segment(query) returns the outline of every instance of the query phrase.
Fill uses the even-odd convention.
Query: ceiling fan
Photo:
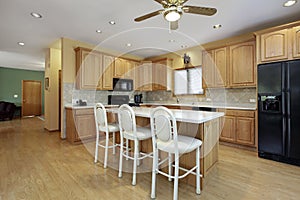
[[[155,16],[161,14],[163,14],[165,19],[170,22],[170,29],[175,31],[178,27],[178,21],[180,18],[183,12],[186,13],[198,14],[203,15],[211,16],[215,14],[218,10],[216,8],[202,7],[183,5],[189,0],[153,0],[159,3],[163,6],[163,9],[155,11],[145,15],[135,18],[134,21],[139,22],[144,20]]]

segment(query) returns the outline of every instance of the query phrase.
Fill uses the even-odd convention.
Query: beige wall
[[[50,131],[54,131],[59,130],[59,120],[58,122],[59,114],[59,71],[61,68],[61,50],[52,48],[48,48],[46,58],[45,74],[45,78],[48,77],[49,79],[49,89],[45,91],[45,119],[44,128]]]
[[[175,69],[182,68],[184,67],[183,58],[184,53],[186,53],[191,59],[190,66],[197,66],[202,65],[202,52],[203,48],[200,46],[197,46],[193,47],[170,53],[159,56],[148,58],[146,59],[149,60],[153,61],[158,60],[164,58],[168,58],[173,59],[173,68]]]

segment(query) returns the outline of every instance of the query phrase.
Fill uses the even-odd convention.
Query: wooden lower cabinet
[[[220,128],[222,129],[220,137],[220,141],[222,141],[240,145],[251,146],[249,147],[254,147],[256,146],[255,141],[255,111],[235,110],[228,110],[221,109],[217,110],[220,112],[224,112],[226,114],[220,122]]]
[[[96,131],[93,108],[82,109],[78,109],[66,108],[66,140],[73,144],[77,144],[88,141],[93,140],[95,140],[96,135]]]

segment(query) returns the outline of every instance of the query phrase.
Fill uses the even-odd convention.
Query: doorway
[[[41,110],[42,106],[41,101],[42,101],[41,96],[41,85],[42,85],[41,81],[31,80],[22,80],[22,117],[27,116],[37,116],[41,115]]]

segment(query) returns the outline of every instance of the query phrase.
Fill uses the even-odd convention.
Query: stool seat
[[[136,130],[136,131],[135,135],[133,131],[124,131],[123,133],[123,137],[130,140],[134,140],[136,138],[139,140],[143,140],[151,138],[151,130],[148,128],[141,127],[137,127]]]
[[[119,125],[115,123],[111,123],[107,125],[108,131],[109,132],[118,132],[119,130]],[[103,132],[106,132],[106,127],[104,126],[99,126],[99,130]]]
[[[195,138],[190,137],[186,136],[179,135],[177,136],[178,142],[178,150],[179,154],[189,153],[202,145],[202,141]],[[172,140],[165,142],[161,140],[157,139],[157,148],[160,150],[170,153],[174,154],[176,151],[175,144],[174,140]]]

